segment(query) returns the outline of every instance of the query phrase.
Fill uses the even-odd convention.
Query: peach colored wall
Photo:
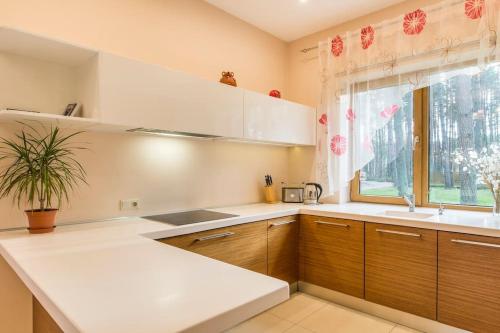
[[[287,48],[286,43],[200,0],[10,0],[0,0],[0,25],[5,25],[64,40],[139,60],[191,73],[212,80],[218,80],[222,70],[230,70],[236,73],[236,77],[240,86],[262,92],[267,92],[272,89],[285,90],[285,79]]]
[[[442,0],[409,0],[396,5],[392,6],[373,13],[304,37],[288,44],[287,90],[289,99],[299,103],[315,106],[318,104],[320,95],[319,66],[316,50],[314,50],[306,54],[300,52],[301,49],[317,46],[318,42],[350,30],[357,30],[364,26],[371,24],[376,24],[385,20],[393,18],[418,8],[436,3]],[[290,155],[290,175],[289,180],[295,182],[305,179],[312,179],[314,176],[314,148],[305,148],[293,151]],[[349,195],[346,191],[337,194],[332,198],[334,202],[345,201],[349,201]]]
[[[261,92],[278,89],[285,93],[287,47],[286,43],[200,0],[4,0],[0,0],[0,24],[89,47],[187,72],[217,82],[222,70],[234,71],[240,87]],[[67,221],[149,213],[159,211],[251,203],[262,200],[261,185],[264,173],[272,173],[277,181],[286,179],[288,172],[288,148],[225,142],[173,139],[140,135],[89,133],[83,139],[90,143],[90,151],[79,155],[87,169],[89,186],[82,186],[72,197],[70,207],[65,207],[59,216],[59,221]],[[25,225],[25,220],[22,211],[12,205],[11,200],[0,200],[0,229]],[[140,198],[142,208],[138,211],[119,211],[119,199]],[[2,126],[0,136],[12,136],[13,130]]]

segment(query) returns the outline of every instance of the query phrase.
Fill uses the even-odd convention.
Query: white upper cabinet
[[[269,142],[303,145],[315,145],[316,134],[315,129],[315,109],[310,107],[250,91],[245,91],[244,104],[244,135],[245,139]]]
[[[159,66],[152,65],[112,55],[101,53],[99,61],[99,88],[101,120],[106,123],[135,127],[201,134],[237,138],[241,138],[243,134],[243,90],[238,88],[203,80],[187,74],[166,69]]]
[[[3,79],[0,83],[0,123],[13,123],[20,120],[88,130],[118,132],[140,128],[155,132],[179,132],[202,136],[215,136],[232,139],[294,145],[315,145],[315,112],[313,108],[200,78],[184,73],[67,43],[5,27],[0,27],[0,70]],[[83,107],[79,117],[63,117],[66,105],[77,102]]]

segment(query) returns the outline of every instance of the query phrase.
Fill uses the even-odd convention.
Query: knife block
[[[274,185],[270,185],[272,186],[265,186],[264,188],[265,202],[271,204],[279,202],[277,199],[276,191]]]

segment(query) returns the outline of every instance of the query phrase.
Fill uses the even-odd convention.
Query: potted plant
[[[63,134],[58,127],[52,127],[41,132],[33,127],[26,125],[14,139],[0,138],[0,199],[12,195],[13,202],[17,202],[18,207],[25,205],[29,208],[25,211],[28,217],[30,233],[44,233],[53,231],[56,214],[63,200],[68,201],[69,193],[79,181],[86,183],[86,174],[82,165],[76,160],[75,151],[87,148],[72,145],[69,140],[80,133]]]
[[[491,192],[493,197],[493,215],[500,216],[500,144],[494,143],[487,148],[483,148],[478,155],[475,150],[471,149],[465,152],[458,150],[460,151],[455,152],[455,163],[461,166],[463,172],[474,172],[479,177],[481,177],[482,181],[488,188]]]

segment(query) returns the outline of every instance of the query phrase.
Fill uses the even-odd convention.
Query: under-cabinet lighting
[[[128,129],[127,132],[141,133],[157,135],[171,137],[182,137],[208,139],[220,138],[220,136],[203,134],[192,133],[175,131],[162,130],[158,129],[138,128],[134,128],[132,129]]]
[[[275,142],[257,141],[253,140],[237,139],[227,138],[222,140],[228,142],[240,143],[249,144],[266,145],[273,146],[290,147],[294,147],[294,145],[293,144],[279,143]]]

